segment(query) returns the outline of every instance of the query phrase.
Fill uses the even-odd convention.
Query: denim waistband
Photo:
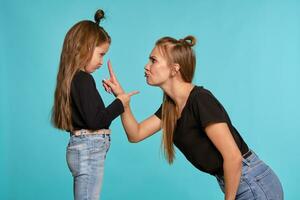
[[[99,138],[100,137],[105,138],[106,137],[110,137],[111,134],[97,134],[83,135],[76,135],[72,133],[70,133],[70,137],[85,138],[94,138],[92,137],[97,138],[98,137]]]
[[[243,156],[244,159],[246,159],[250,156],[252,155],[252,151],[249,149]]]

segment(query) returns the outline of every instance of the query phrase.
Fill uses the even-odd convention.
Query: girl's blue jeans
[[[66,157],[68,166],[72,174],[73,178],[73,184],[74,200],[99,200],[100,193],[102,185],[103,176],[104,170],[104,164],[105,158],[110,146],[110,134],[98,134],[96,135],[85,135],[77,136],[71,135],[67,148]]]

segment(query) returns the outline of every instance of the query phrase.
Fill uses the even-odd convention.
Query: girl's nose
[[[144,68],[145,70],[149,70],[149,64],[147,63]]]

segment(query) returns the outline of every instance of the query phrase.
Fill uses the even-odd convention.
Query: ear
[[[180,65],[176,63],[172,65],[172,69],[171,72],[172,76],[177,76],[175,75],[179,72],[180,68]]]
[[[179,72],[180,68],[180,65],[177,63],[176,62],[173,66],[173,70],[174,69],[176,73]]]

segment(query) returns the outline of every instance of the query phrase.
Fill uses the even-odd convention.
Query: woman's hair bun
[[[185,38],[179,40],[179,41],[184,43],[185,44],[186,44],[191,47],[195,45],[196,43],[196,38],[194,36],[188,35],[190,36],[186,36]]]
[[[95,24],[96,22],[99,26],[101,19],[105,18],[104,17],[104,11],[102,9],[98,9],[95,14],[94,16]]]

